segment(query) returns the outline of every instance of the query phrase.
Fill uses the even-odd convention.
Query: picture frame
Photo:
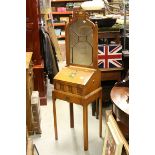
[[[37,148],[35,144],[33,144],[33,155],[39,155],[38,149]]]
[[[120,129],[114,124],[116,123],[113,118],[110,118],[114,116],[110,115],[108,119],[107,125],[106,126],[106,130],[104,142],[103,151],[102,155],[120,155],[122,154],[123,142],[121,136],[120,137],[118,130]]]

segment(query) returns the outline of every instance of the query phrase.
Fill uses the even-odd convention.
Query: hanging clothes
[[[46,74],[47,74],[49,79],[50,79],[50,83],[53,83],[53,79],[55,75],[59,72],[58,64],[56,56],[56,53],[51,41],[51,40],[48,33],[45,31],[44,27],[41,27],[40,31],[40,35],[41,49],[42,54],[44,61],[44,70]]]

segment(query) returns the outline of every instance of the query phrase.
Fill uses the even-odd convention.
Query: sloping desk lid
[[[64,68],[53,78],[56,80],[58,80],[71,83],[83,85],[86,85],[89,80],[96,70],[97,69],[93,69],[82,67],[73,66],[69,66]]]

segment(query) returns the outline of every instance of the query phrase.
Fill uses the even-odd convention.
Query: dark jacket
[[[54,76],[58,73],[59,70],[58,65],[58,64],[56,56],[56,53],[54,47],[53,48],[52,43],[48,33],[45,31],[44,27],[41,27],[40,32],[40,37],[41,41],[40,39],[41,45],[41,50],[44,61],[44,70],[50,80],[51,84],[53,81]]]

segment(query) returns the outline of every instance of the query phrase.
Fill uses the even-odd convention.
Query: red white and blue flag
[[[122,67],[122,45],[118,44],[111,44],[107,45],[98,45],[98,67],[101,68],[118,68]]]

